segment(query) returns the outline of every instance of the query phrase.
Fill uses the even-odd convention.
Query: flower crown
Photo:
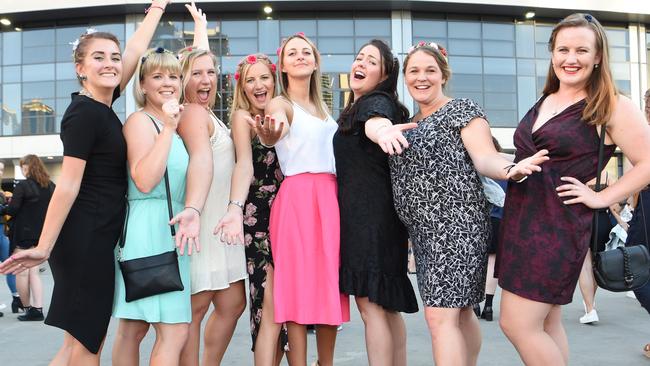
[[[97,32],[97,30],[96,29],[91,27],[92,28],[87,28],[85,32],[79,36],[80,37],[76,39],[72,42],[67,43],[72,46],[72,53],[73,59],[74,59],[77,49],[81,39],[89,35]]]
[[[170,54],[177,58],[178,60],[179,56],[168,50],[163,48],[164,47],[159,47],[155,49],[146,53],[141,59],[141,63],[144,63],[148,58],[150,56],[155,53],[157,54],[161,54],[165,53]]]
[[[416,44],[411,46],[408,50],[408,54],[412,53],[416,50],[420,48],[425,47],[431,48],[435,50],[440,53],[443,58],[447,61],[448,54],[446,49],[440,45],[434,42],[429,42],[429,43],[422,41],[421,41]]]
[[[297,36],[302,38],[306,37],[304,32],[298,32],[293,35],[289,37],[285,38],[283,38],[281,42],[280,47],[277,48],[276,53],[279,57],[282,50],[282,49],[289,39]]]
[[[266,63],[269,67],[272,73],[276,73],[276,66],[266,55],[262,54],[250,54],[242,59],[237,65],[237,70],[234,75],[234,78],[237,82],[240,78],[240,74],[239,69],[243,67],[243,66],[247,64],[252,65],[258,62],[262,62]]]

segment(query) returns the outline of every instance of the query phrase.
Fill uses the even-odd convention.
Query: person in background
[[[10,254],[10,242],[7,235],[8,231],[8,224],[6,220],[7,215],[0,215],[0,262],[6,260]],[[12,313],[16,313],[20,310],[25,311],[16,286],[16,276],[10,273],[5,275],[8,288],[13,298],[11,305]],[[5,167],[4,163],[0,161],[0,207],[8,204],[8,198],[2,189],[1,185]]]
[[[42,229],[45,216],[55,186],[51,181],[44,165],[38,156],[29,154],[22,158],[19,163],[25,180],[19,182],[14,189],[13,197],[9,205],[0,210],[0,214],[7,214],[12,216],[13,223],[11,240],[15,248],[14,253],[18,253],[32,248],[37,244]],[[38,265],[16,275],[16,284],[25,309],[25,314],[18,316],[18,320],[25,321],[42,321],[44,318],[42,310],[43,304],[43,289]]]

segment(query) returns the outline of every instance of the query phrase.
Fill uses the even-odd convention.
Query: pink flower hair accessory
[[[237,70],[237,72],[235,72],[234,77],[235,81],[238,81],[240,78],[240,74]]]
[[[441,54],[446,61],[448,61],[448,54],[446,49],[442,46],[434,42],[429,42],[429,43],[422,41],[421,41],[416,44],[412,46],[408,49],[408,54],[412,53],[416,50],[423,47],[427,47],[433,49]]]

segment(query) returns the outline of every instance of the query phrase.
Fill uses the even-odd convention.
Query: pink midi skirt
[[[304,173],[285,178],[272,205],[270,219],[270,236],[274,266],[274,286],[273,290],[275,322],[280,323],[289,321],[301,324],[315,324],[338,325],[349,320],[349,298],[339,292],[339,265],[340,235],[336,177],[331,174],[320,174]]]

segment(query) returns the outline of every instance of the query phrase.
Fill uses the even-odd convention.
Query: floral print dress
[[[270,208],[283,178],[274,149],[262,146],[256,137],[252,143],[252,151],[254,174],[249,191],[244,213],[244,226],[247,267],[249,277],[250,323],[252,342],[252,350],[254,350],[262,316],[262,309],[268,266],[273,264],[269,234],[269,226]],[[283,350],[288,350],[288,340],[286,326],[283,325],[280,337],[280,343]]]

